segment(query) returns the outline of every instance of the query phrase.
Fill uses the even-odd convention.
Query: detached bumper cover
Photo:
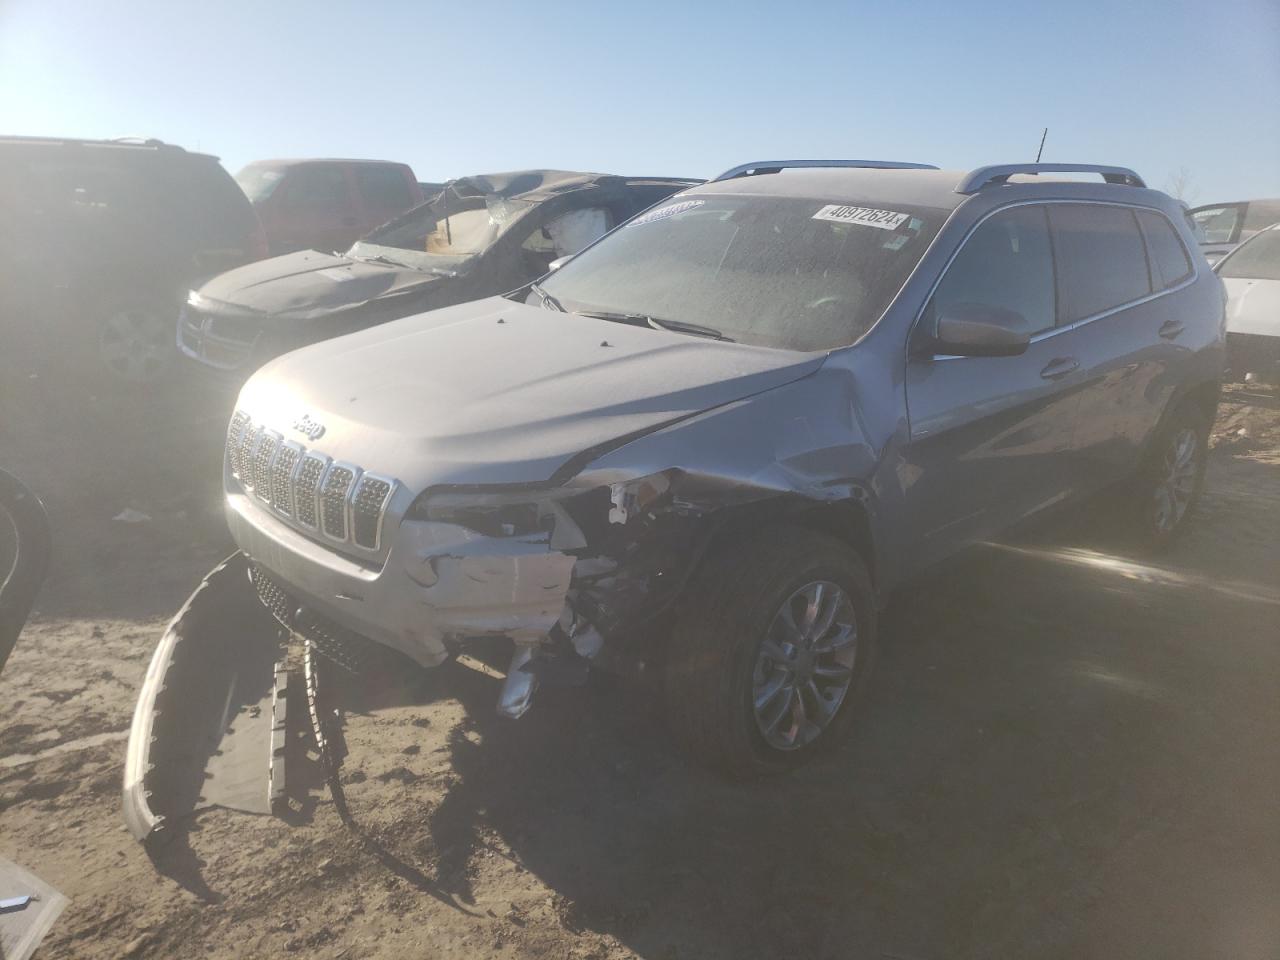
[[[137,840],[147,840],[165,832],[166,825],[202,807],[216,805],[256,813],[268,813],[283,787],[281,693],[275,663],[280,651],[281,628],[261,603],[249,579],[247,558],[237,553],[211,571],[167,627],[149,665],[135,709],[127,747],[122,799],[125,823]]]

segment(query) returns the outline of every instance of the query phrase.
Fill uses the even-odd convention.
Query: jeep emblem
[[[311,441],[317,441],[325,432],[325,426],[321,423],[313,418],[308,414],[303,414],[294,421],[292,425],[293,429],[304,435]]]

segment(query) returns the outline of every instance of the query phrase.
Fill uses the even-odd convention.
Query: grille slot
[[[253,456],[257,442],[262,432],[262,428],[254,429],[251,424],[246,423],[242,436],[239,452],[239,478],[247,490],[251,490],[253,486],[252,472]]]
[[[314,529],[318,527],[317,520],[316,495],[321,477],[328,464],[328,459],[311,453],[304,457],[294,485],[296,519],[301,523]]]
[[[356,477],[355,469],[344,465],[335,463],[331,465],[323,480],[320,499],[322,527],[325,534],[335,539],[347,540],[347,496]]]
[[[286,442],[280,444],[271,471],[271,502],[278,511],[287,515],[292,515],[294,511],[292,476],[302,450],[299,445]]]
[[[384,479],[366,474],[361,480],[352,501],[352,538],[357,545],[370,549],[377,549],[379,545],[380,521],[392,488],[391,483]]]
[[[272,463],[281,441],[279,436],[264,432],[255,450],[250,471],[256,496],[264,502],[272,502],[272,480],[271,471]]]
[[[366,473],[357,465],[335,461],[254,423],[246,413],[236,410],[228,424],[226,453],[228,468],[246,494],[269,506],[275,514],[288,519],[293,525],[368,552],[381,547],[381,528],[398,483],[393,478]]]
[[[241,445],[244,433],[249,424],[249,419],[247,415],[241,412],[236,412],[231,419],[228,429],[227,447],[232,475],[238,478],[242,476]]]

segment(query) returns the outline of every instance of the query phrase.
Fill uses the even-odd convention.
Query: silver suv
[[[512,293],[410,317],[291,353],[265,366],[243,388],[229,432],[225,462],[226,514],[260,591],[287,626],[336,648],[373,639],[430,668],[481,638],[503,637],[515,644],[498,709],[513,718],[528,709],[539,678],[570,664],[659,672],[673,730],[701,760],[737,774],[787,769],[845,733],[874,657],[880,600],[914,571],[1047,508],[1123,484],[1138,534],[1158,546],[1178,535],[1199,492],[1223,367],[1224,297],[1176,202],[1125,168],[1058,164],[992,166],[964,173],[905,163],[796,161],[749,163],[636,216],[536,282]],[[1102,183],[1049,179],[1054,172],[1099,173]]]

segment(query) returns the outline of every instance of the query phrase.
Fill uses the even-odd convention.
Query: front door
[[[1023,355],[1008,357],[972,357],[921,355],[917,348],[905,371],[910,437],[899,472],[914,565],[932,562],[975,540],[992,535],[1018,519],[1067,496],[1073,486],[1072,437],[1079,400],[1080,372],[1063,336],[1056,334],[1054,267],[1045,208],[1038,205],[1021,205],[997,212],[983,221],[965,242],[942,277],[920,321],[927,336],[938,315],[954,304],[980,304],[1014,311],[1023,318],[1032,341]]]

